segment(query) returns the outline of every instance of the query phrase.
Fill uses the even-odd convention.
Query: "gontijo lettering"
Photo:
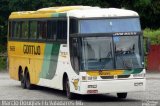
[[[40,55],[40,46],[30,45],[25,45],[24,44],[23,49],[24,54],[29,54],[36,55]]]

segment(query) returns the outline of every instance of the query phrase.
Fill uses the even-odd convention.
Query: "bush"
[[[7,64],[7,59],[6,54],[7,54],[6,50],[6,46],[4,45],[0,45],[0,71],[3,70],[5,70],[7,65],[6,62]]]
[[[2,45],[0,45],[0,54],[7,52],[6,51],[6,46]]]
[[[151,44],[155,44],[153,45],[157,44],[160,44],[160,29],[154,30],[147,28],[142,32],[144,33],[144,37],[147,37],[151,39]]]
[[[5,70],[7,66],[6,62],[7,64],[7,57],[0,57],[0,71],[3,70]]]

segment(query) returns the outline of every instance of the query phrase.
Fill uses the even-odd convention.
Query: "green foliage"
[[[0,55],[6,51],[6,46],[2,45],[0,45]]]
[[[141,6],[142,7],[146,7],[150,5],[151,4],[151,0],[136,0],[134,4],[134,7],[138,7],[137,8]]]
[[[53,0],[10,0],[8,5],[10,10],[13,11],[31,11],[36,10],[40,8],[47,7],[55,6],[55,1]]]
[[[0,45],[0,71],[3,70],[5,70],[7,65],[6,66],[7,61],[6,52],[6,46],[2,45]]]
[[[151,29],[147,28],[142,32],[144,33],[144,37],[147,37],[151,39],[151,44],[160,44],[160,29],[156,30]]]
[[[105,3],[107,7],[108,5],[108,3],[103,1],[104,0],[60,0],[58,1],[62,4],[60,5],[84,5],[95,6],[99,6],[103,7]]]
[[[3,70],[5,70],[7,66],[7,63],[6,65],[7,61],[7,58],[5,57],[0,57],[0,71]]]
[[[6,53],[6,46],[2,45],[0,45],[0,71],[6,69],[6,64],[7,60]]]

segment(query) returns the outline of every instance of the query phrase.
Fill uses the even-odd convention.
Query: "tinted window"
[[[124,19],[96,19],[90,20],[92,19],[88,20],[90,19],[86,20],[80,20],[80,33],[104,33],[108,32],[106,33],[117,32],[126,32],[137,31],[141,31],[140,25],[139,18],[128,18]]]
[[[78,21],[75,19],[71,19],[70,22],[70,34],[78,33]]]
[[[30,38],[32,39],[36,39],[37,37],[37,21],[30,21]]]
[[[14,22],[16,21],[12,22],[12,35],[13,33],[12,37],[16,38],[20,37],[20,32],[21,28],[19,27],[21,27],[21,23],[19,22]]]
[[[21,37],[27,39],[29,35],[29,26],[28,21],[23,21],[22,24],[22,33]]]
[[[56,39],[56,35],[57,27],[56,28],[57,24],[57,21],[55,20],[51,21],[47,21],[47,39]]]
[[[46,39],[47,31],[47,22],[45,21],[38,21],[38,39]]]
[[[61,20],[63,19],[57,20],[53,19],[55,20],[33,20],[17,21],[13,21],[12,24],[12,28],[8,28],[11,29],[8,34],[11,36],[13,36],[13,38],[19,38],[19,37],[23,39],[29,39],[27,38],[34,39],[45,40],[47,39],[52,40],[63,39],[63,40],[67,38],[67,20]],[[9,22],[9,26],[11,23],[12,22]],[[9,33],[12,32],[12,35]]]
[[[57,27],[57,39],[67,39],[67,20],[58,20]]]

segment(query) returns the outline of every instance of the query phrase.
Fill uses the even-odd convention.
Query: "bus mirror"
[[[146,43],[145,41],[146,45],[146,54],[147,56],[150,50],[151,42],[150,38],[146,38]]]

